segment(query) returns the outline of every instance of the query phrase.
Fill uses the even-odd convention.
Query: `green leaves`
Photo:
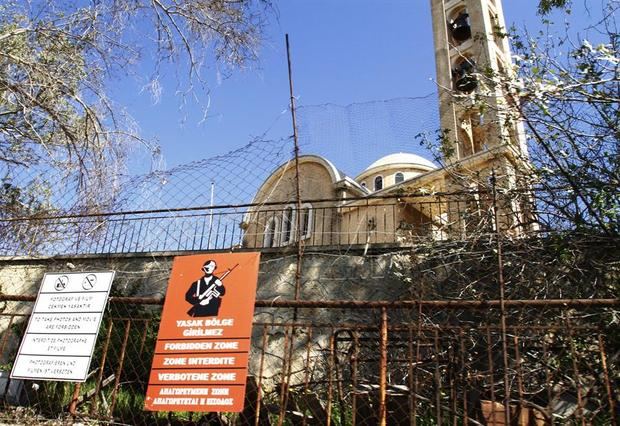
[[[550,13],[553,9],[558,8],[563,8],[567,10],[570,5],[570,0],[539,0],[538,13],[541,15],[546,15]]]

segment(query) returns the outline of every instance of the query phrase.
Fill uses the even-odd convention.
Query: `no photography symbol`
[[[88,274],[84,279],[82,283],[82,287],[86,290],[89,290],[93,288],[97,280],[97,279],[96,275],[92,274]]]
[[[55,290],[60,291],[64,290],[65,289],[67,285],[69,280],[67,276],[65,275],[61,275],[63,276],[58,277],[55,282],[54,285]]]

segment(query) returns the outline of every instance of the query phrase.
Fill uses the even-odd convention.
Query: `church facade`
[[[440,121],[442,138],[443,167],[412,153],[394,153],[378,159],[356,177],[346,176],[329,159],[314,155],[305,155],[281,165],[261,185],[243,222],[245,247],[285,247],[300,239],[307,245],[336,246],[366,244],[390,244],[408,242],[419,238],[442,239],[466,236],[467,232],[492,231],[498,227],[513,235],[521,234],[530,214],[527,199],[494,200],[496,209],[491,209],[490,192],[507,194],[522,188],[529,169],[525,136],[521,122],[514,115],[517,105],[510,94],[494,81],[494,76],[511,77],[512,69],[509,45],[506,36],[501,0],[431,0]]]

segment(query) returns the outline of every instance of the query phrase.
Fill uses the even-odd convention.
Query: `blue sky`
[[[273,125],[268,137],[277,138],[291,134],[290,115],[286,110],[288,103],[288,86],[284,34],[288,32],[291,41],[295,90],[299,105],[312,105],[330,103],[345,105],[376,100],[424,96],[434,91],[434,62],[429,0],[286,0],[277,2],[278,18],[273,17],[267,27],[266,39],[261,49],[259,62],[222,80],[218,79],[216,66],[205,71],[210,85],[208,119],[201,122],[202,110],[191,103],[181,110],[179,99],[175,92],[177,85],[173,73],[165,74],[162,79],[163,93],[156,104],[148,93],[140,90],[142,83],[132,76],[116,85],[114,96],[119,104],[124,105],[137,122],[144,137],[156,141],[161,147],[167,168],[222,153],[243,146],[253,137],[261,135]],[[531,29],[540,28],[540,17],[536,16],[536,0],[503,0],[507,25],[526,26]],[[581,25],[587,20],[580,0],[576,0],[574,12],[570,19]],[[204,103],[207,99],[206,93],[198,93]],[[563,20],[564,16],[556,16],[555,20]]]

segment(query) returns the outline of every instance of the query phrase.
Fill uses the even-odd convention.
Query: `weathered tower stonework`
[[[436,62],[436,75],[439,91],[440,123],[444,132],[448,162],[462,160],[474,155],[504,144],[512,146],[518,155],[526,155],[525,141],[522,126],[518,120],[511,119],[510,113],[516,106],[501,84],[496,84],[501,76],[510,76],[512,72],[510,49],[507,38],[501,0],[431,0]]]
[[[489,191],[494,184],[499,192],[509,193],[517,189],[525,189],[530,185],[531,170],[528,158],[525,134],[519,111],[519,104],[510,87],[515,78],[502,7],[501,0],[431,0],[431,8],[435,48],[436,74],[439,96],[439,108],[444,160],[447,167],[445,186],[446,191],[457,191],[467,189],[473,193]],[[501,226],[507,229],[515,229],[525,223],[531,222],[530,206],[532,202],[526,194],[518,197],[513,197],[498,205]],[[459,215],[458,206],[449,206],[448,216],[452,222],[456,221]],[[473,204],[480,204],[476,199]]]

